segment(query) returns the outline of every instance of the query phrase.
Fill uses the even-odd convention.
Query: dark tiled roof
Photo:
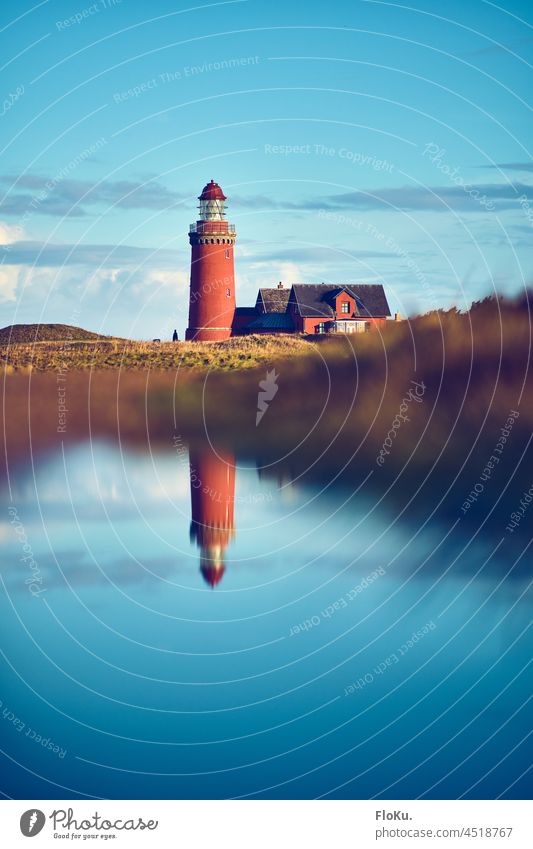
[[[285,313],[290,293],[290,288],[277,289],[279,288],[260,288],[258,294],[256,305],[257,309],[266,313]]]
[[[291,317],[288,313],[274,312],[270,312],[262,315],[258,318],[247,325],[246,329],[252,332],[255,330],[283,330],[294,331],[294,324]]]
[[[235,312],[235,316],[248,316],[252,317],[257,315],[257,311],[255,307],[236,307]]]
[[[296,284],[292,286],[291,302],[295,301],[298,306],[300,315],[304,317],[334,317],[334,297],[344,290],[355,297],[358,308],[358,313],[363,317],[370,317],[391,316],[390,310],[382,284],[373,285],[363,284],[330,285],[326,284]]]

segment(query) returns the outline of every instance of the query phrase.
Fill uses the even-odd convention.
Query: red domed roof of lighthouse
[[[220,186],[216,182],[211,179],[209,183],[205,185],[200,196],[199,195],[199,200],[226,200],[226,197],[223,192]]]

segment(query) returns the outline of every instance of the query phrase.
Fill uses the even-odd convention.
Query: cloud
[[[13,193],[9,193],[2,203],[2,210],[5,215],[25,218],[35,214],[41,215],[82,217],[88,214],[91,207],[163,210],[185,202],[190,205],[195,197],[194,193],[173,191],[155,180],[141,181],[110,181],[99,183],[70,179],[57,180],[31,174],[18,178],[11,174],[0,175],[0,183],[9,187],[17,183]],[[533,187],[522,183],[515,185],[489,183],[485,184],[432,186],[428,187],[406,186],[372,189],[298,200],[282,200],[263,195],[232,195],[233,209],[251,209],[303,211],[324,209],[337,210],[348,208],[367,210],[392,209],[431,211],[443,212],[449,207],[456,211],[473,212],[480,210],[480,196],[494,203],[499,210],[515,207],[519,194],[526,194],[533,202]],[[533,164],[517,162],[494,166],[484,166],[527,172],[533,171]]]
[[[518,208],[518,196],[524,195],[533,201],[533,186],[521,183],[512,185],[502,184],[469,184],[465,186],[437,186],[425,188],[408,186],[375,190],[371,192],[356,191],[328,197],[325,202],[332,208],[391,209],[445,212],[450,208],[456,211],[467,212],[479,212],[482,198],[493,203],[496,209]]]
[[[251,262],[277,262],[282,261],[306,263],[324,263],[333,259],[336,261],[345,259],[352,262],[356,259],[397,258],[397,254],[385,251],[377,251],[350,249],[354,256],[345,257],[346,247],[337,248],[333,246],[324,245],[324,246],[275,248],[267,250],[248,251],[246,259]]]
[[[232,198],[233,207],[238,207],[297,210],[307,211],[318,210],[332,211],[349,209],[394,211],[398,210],[442,212],[446,212],[450,209],[465,213],[475,213],[486,208],[486,204],[492,202],[494,210],[517,208],[519,195],[523,195],[533,202],[533,186],[523,183],[508,184],[504,183],[474,184],[465,183],[465,185],[407,186],[380,188],[329,195],[294,201],[274,200],[262,196],[250,198]]]
[[[520,233],[529,234],[530,238],[533,234],[533,224],[519,224],[517,225],[513,225],[507,229],[516,231]],[[529,245],[533,248],[533,241],[529,238]]]
[[[302,272],[297,263],[287,261],[281,262],[276,266],[277,270],[277,277],[280,280],[290,280],[291,284],[296,283],[301,283],[305,282],[305,276]]]
[[[132,268],[143,266],[171,269],[184,265],[189,260],[185,253],[171,249],[155,249],[124,245],[94,244],[64,244],[44,243],[33,241],[15,241],[4,246],[4,264],[55,267],[71,265],[83,265],[93,267],[114,268],[118,266]]]
[[[0,302],[4,308],[0,324],[12,323],[11,305],[17,303],[18,307],[26,310],[32,321],[39,314],[42,321],[73,323],[79,322],[67,321],[66,317],[72,313],[73,305],[82,303],[87,326],[94,324],[106,310],[129,311],[156,309],[161,317],[168,316],[168,304],[177,305],[177,301],[187,290],[189,275],[185,270],[175,270],[152,268],[127,268],[117,265],[97,269],[87,266],[63,267],[0,265]]]
[[[155,180],[143,181],[105,181],[97,183],[89,181],[52,178],[30,174],[19,177],[12,174],[0,175],[0,183],[8,187],[6,196],[2,203],[2,211],[4,215],[17,216],[41,215],[82,217],[88,214],[88,207],[101,206],[107,208],[113,206],[120,209],[147,209],[160,210],[169,208],[185,200],[192,200],[191,195],[170,190]]]
[[[13,243],[16,239],[20,239],[21,233],[21,229],[15,226],[11,226],[4,222],[0,222],[0,245],[7,245]]]
[[[154,288],[158,290],[168,290],[169,293],[186,292],[189,284],[189,270],[166,270],[158,268],[149,271],[142,275],[133,275],[131,289],[133,295],[138,294],[142,296],[146,294],[146,290],[150,288]]]
[[[31,241],[12,241],[19,233],[17,228],[0,223],[0,302],[16,302],[18,294],[31,289],[34,300],[54,290],[59,294],[68,292],[71,298],[79,297],[86,291],[100,296],[114,292],[119,288],[126,287],[129,298],[142,298],[147,289],[166,290],[173,293],[185,289],[188,282],[188,253],[170,249],[154,249],[127,245],[95,244],[60,244]]]
[[[17,267],[0,265],[0,301],[12,302],[16,301],[16,295],[20,270]]]
[[[530,161],[526,162],[499,163],[480,166],[484,168],[516,171],[527,172],[533,172],[533,162]]]
[[[253,209],[264,209],[268,208],[273,209],[299,209],[303,207],[298,202],[276,201],[272,198],[265,195],[254,194],[250,196],[238,195],[231,195],[231,201],[232,207],[237,207]]]

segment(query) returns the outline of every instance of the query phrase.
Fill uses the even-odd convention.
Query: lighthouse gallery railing
[[[190,225],[189,229],[189,233],[193,234],[196,233],[201,234],[205,233],[214,234],[235,234],[236,230],[235,225],[219,221],[201,221]]]

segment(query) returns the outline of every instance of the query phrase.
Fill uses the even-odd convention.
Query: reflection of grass
[[[35,345],[22,343],[0,346],[0,360],[8,370],[30,369],[38,371],[49,371],[83,369],[98,369],[173,370],[191,367],[228,370],[248,368],[270,362],[274,357],[295,355],[308,352],[312,346],[301,337],[289,336],[251,336],[231,339],[220,343],[195,343],[191,342],[169,343],[137,342],[116,339],[91,341],[60,342],[46,341]]]
[[[463,488],[468,492],[491,453],[511,409],[520,411],[497,471],[505,477],[493,486],[495,494],[510,476],[533,429],[533,390],[529,359],[531,327],[527,301],[517,302],[487,300],[461,316],[454,311],[433,313],[408,322],[388,324],[383,332],[325,339],[316,345],[296,337],[256,337],[212,345],[185,344],[132,346],[131,361],[145,353],[144,370],[116,370],[127,349],[120,347],[97,360],[101,371],[76,371],[73,364],[66,369],[66,433],[57,433],[57,387],[55,374],[16,372],[5,377],[5,411],[8,458],[16,457],[31,447],[57,446],[62,439],[106,437],[145,444],[171,445],[176,432],[185,439],[202,437],[206,431],[240,450],[274,459],[300,445],[288,462],[297,470],[314,462],[313,475],[329,476],[346,465],[352,480],[370,470],[381,480],[401,472],[407,492],[409,478],[419,479],[438,460],[442,479],[454,475],[471,451],[472,477]],[[425,382],[424,402],[410,404],[408,421],[399,430],[383,468],[376,466],[376,457],[412,379]],[[279,390],[259,425],[255,427],[259,382],[274,363],[279,374]],[[528,469],[523,461],[515,473],[515,484]],[[200,367],[176,370],[182,355],[186,364]],[[158,371],[158,365],[173,362],[172,371]],[[80,354],[88,364],[92,355],[90,349]],[[222,367],[207,371],[213,362]]]
[[[278,362],[279,391],[263,421],[266,427],[260,433],[261,443],[277,445],[284,440],[284,434],[306,436],[326,403],[325,412],[315,433],[320,443],[335,438],[352,444],[355,436],[363,441],[366,448],[381,445],[411,380],[423,380],[427,387],[423,403],[411,405],[410,421],[402,429],[402,441],[398,440],[398,455],[403,456],[407,446],[416,444],[425,424],[431,423],[419,449],[430,455],[451,436],[458,435],[467,443],[473,439],[484,420],[502,422],[511,408],[520,410],[520,420],[525,426],[533,424],[533,400],[529,362],[531,327],[527,303],[488,300],[474,306],[468,314],[460,315],[455,310],[435,312],[408,322],[388,324],[383,332],[324,339],[313,356]],[[208,420],[230,429],[238,416],[241,438],[247,434],[253,439],[258,435],[255,425],[258,374],[243,375],[212,375],[206,397]],[[224,403],[231,396],[232,404]]]

